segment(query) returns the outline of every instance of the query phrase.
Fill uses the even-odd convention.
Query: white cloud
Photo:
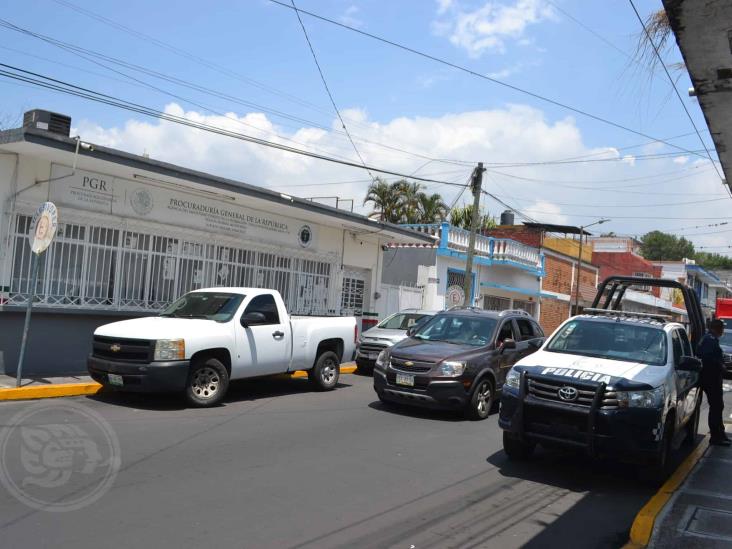
[[[547,20],[556,20],[556,15],[552,7],[543,0],[514,0],[512,4],[491,0],[474,9],[464,9],[458,1],[438,0],[438,18],[433,24],[433,29],[436,34],[447,37],[452,44],[465,50],[472,57],[478,57],[488,51],[506,52],[506,40],[513,40],[524,46],[531,44],[531,40],[523,36],[528,26]]]
[[[360,152],[368,164],[404,173],[413,173],[430,158],[484,161],[489,170],[484,179],[485,189],[540,221],[562,224],[582,224],[604,216],[615,220],[606,228],[620,234],[642,234],[649,230],[710,223],[714,221],[677,220],[655,221],[649,217],[728,217],[729,202],[721,197],[723,190],[710,165],[696,158],[681,166],[669,158],[630,161],[611,146],[587,147],[573,118],[548,121],[541,110],[520,104],[498,109],[445,114],[433,117],[400,117],[384,122],[373,121],[363,109],[351,108],[342,111]],[[152,158],[303,197],[337,196],[355,201],[356,212],[367,213],[370,208],[362,206],[369,175],[362,169],[343,166],[269,148],[167,122],[132,119],[117,127],[103,127],[91,121],[80,121],[74,129],[85,141],[141,154],[146,150]],[[226,117],[203,114],[171,104],[164,109],[168,113],[287,145],[358,162],[351,146],[334,120],[330,131],[315,127],[283,128],[263,113],[228,113]],[[433,162],[419,170],[419,175],[463,184],[472,167]],[[555,165],[533,165],[519,168],[501,167],[495,165],[574,158],[586,155],[593,159],[619,158],[619,161]],[[430,184],[427,190],[440,193],[450,203],[458,193],[460,187]],[[720,201],[686,206],[656,207],[652,204],[691,201],[720,195]],[[485,205],[492,215],[498,215],[505,207],[488,198]],[[421,157],[381,147],[377,143],[417,152]],[[680,174],[647,180],[637,178],[667,172]],[[623,216],[634,216],[640,219],[624,220]]]
[[[680,156],[675,158],[674,157],[673,161],[675,164],[684,165],[688,163],[689,161],[689,157],[687,156]]]
[[[350,5],[343,14],[339,17],[339,21],[344,24],[350,26],[357,28],[361,28],[363,25],[363,21],[357,17],[360,10],[357,5]]]

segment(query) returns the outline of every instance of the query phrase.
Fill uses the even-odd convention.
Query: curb
[[[649,500],[635,517],[630,533],[630,539],[623,549],[643,548],[647,546],[651,538],[656,519],[673,495],[685,480],[709,447],[709,436],[707,435],[685,459],[661,487],[657,493]]]
[[[101,391],[103,387],[99,383],[93,382],[81,383],[58,384],[34,386],[15,388],[0,388],[0,401],[21,400],[25,400],[92,395]],[[353,374],[357,368],[351,364],[341,366],[340,371],[341,374]],[[307,371],[296,371],[290,375],[294,378],[307,378]]]
[[[102,386],[95,382],[90,382],[86,383],[77,383],[34,386],[15,388],[4,388],[0,389],[0,401],[9,400],[20,400],[63,397],[76,396],[91,395],[95,394],[101,390]]]

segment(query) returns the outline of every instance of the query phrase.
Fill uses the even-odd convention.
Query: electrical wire
[[[365,168],[357,163],[318,154],[244,134],[198,122],[182,117],[159,111],[149,107],[128,101],[30,71],[2,63],[0,67],[5,67],[17,72],[15,73],[0,69],[0,76],[86,99],[144,115],[149,117],[172,122],[208,132],[296,154],[355,168]],[[373,166],[368,166],[369,170],[423,182],[457,186],[462,186],[461,184],[409,175],[388,169],[384,169]]]
[[[291,2],[309,48],[326,92],[337,115],[342,127],[356,154],[368,173],[372,180],[376,179],[366,166],[364,159],[352,138],[330,89],[321,66],[319,62],[306,28],[298,11],[294,0],[290,0]]]
[[[651,45],[675,93],[692,126],[703,146],[707,156],[714,166],[717,173],[723,183],[725,179],[713,159],[711,153],[704,140],[678,90],[673,79],[670,74],[660,53],[635,5],[633,0],[628,0],[642,28],[647,39]],[[725,184],[725,187],[732,198],[732,192]]]
[[[314,18],[337,26],[408,52],[471,75],[478,78],[512,90],[550,104],[602,123],[668,146],[696,156],[703,156],[695,152],[693,152],[662,139],[656,138],[638,130],[633,129],[613,121],[531,91],[488,76],[470,68],[457,64],[405,45],[312,12],[294,7],[280,0],[268,0],[277,5],[291,10],[295,10]]]

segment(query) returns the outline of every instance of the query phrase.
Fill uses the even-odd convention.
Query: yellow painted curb
[[[340,374],[353,374],[357,369],[357,367],[349,364],[350,365],[342,365],[340,368]],[[296,378],[304,378],[308,376],[307,371],[296,371],[290,376]]]
[[[623,547],[626,549],[646,547],[650,540],[656,519],[673,494],[682,484],[696,464],[704,454],[709,446],[709,436],[705,436],[699,444],[666,481],[659,490],[645,505],[636,516],[630,531],[630,541]]]
[[[49,385],[31,386],[16,388],[4,388],[0,389],[0,401],[7,400],[20,400],[61,397],[89,395],[95,394],[101,390],[102,386],[95,382],[82,383],[58,384]]]

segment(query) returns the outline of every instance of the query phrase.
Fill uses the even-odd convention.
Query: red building
[[[615,275],[644,277],[649,278],[661,278],[663,267],[654,264],[642,257],[639,253],[640,242],[633,238],[627,237],[596,237],[591,239],[593,249],[592,262],[600,268],[600,280]],[[649,288],[635,288],[636,291],[645,291],[660,299],[660,288]]]

